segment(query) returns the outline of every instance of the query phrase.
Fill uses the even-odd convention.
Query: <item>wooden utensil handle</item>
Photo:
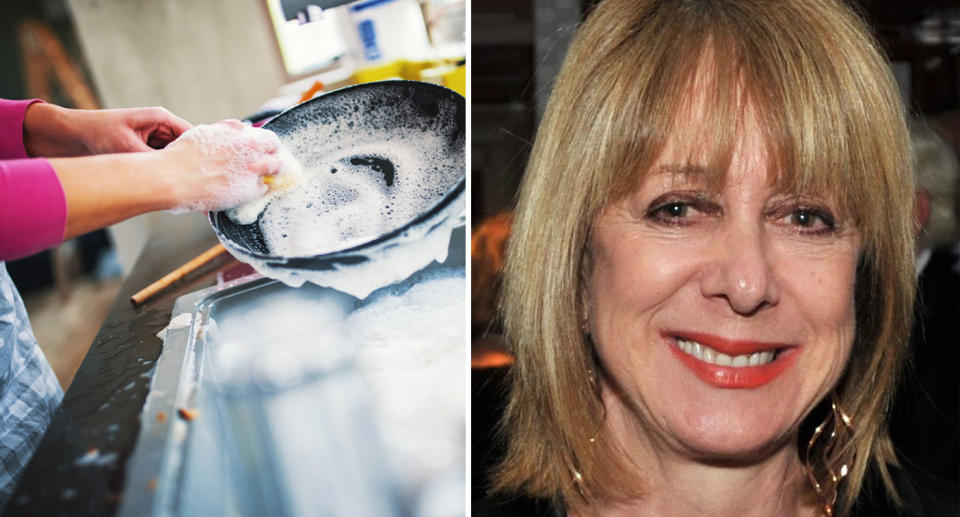
[[[216,245],[194,258],[145,288],[133,295],[130,300],[132,305],[136,307],[177,281],[223,254],[227,252],[221,243]]]

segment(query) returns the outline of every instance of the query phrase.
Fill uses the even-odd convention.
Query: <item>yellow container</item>
[[[449,60],[438,60],[416,61],[398,60],[392,62],[356,70],[353,77],[355,83],[363,83],[394,79],[402,79],[424,81],[443,85],[466,97],[466,69],[465,65],[454,66]]]
[[[459,93],[466,98],[466,64],[457,66],[457,67],[443,76],[444,86]]]
[[[354,77],[355,83],[363,83],[379,81],[390,79],[401,79],[405,78],[403,74],[405,61],[401,60],[397,60],[392,62],[380,65],[359,69],[354,72]]]

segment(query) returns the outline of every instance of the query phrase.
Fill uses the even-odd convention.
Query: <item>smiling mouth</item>
[[[731,356],[695,341],[678,337],[673,337],[676,346],[685,353],[709,364],[721,366],[738,367],[757,366],[772,363],[776,358],[780,349],[757,352],[750,354],[735,355]]]
[[[680,362],[706,383],[722,388],[746,389],[757,388],[772,381],[789,368],[799,355],[798,346],[769,343],[733,340],[711,335],[694,333],[674,334],[663,333],[663,336],[668,343],[670,349]]]

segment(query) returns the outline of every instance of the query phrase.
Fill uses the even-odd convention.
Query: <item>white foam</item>
[[[281,385],[302,383],[301,375],[310,371],[332,368],[341,361],[346,346],[342,329],[347,311],[352,308],[353,300],[340,292],[315,289],[267,291],[261,292],[257,297],[247,298],[243,307],[236,309],[217,323],[212,317],[208,326],[208,338],[219,344],[216,354],[217,371],[213,373],[218,382],[229,384],[253,375],[260,382]]]
[[[209,182],[199,200],[194,200],[169,210],[175,213],[203,211],[218,211],[232,208],[262,196],[268,188],[260,182],[259,176],[250,170],[253,165],[277,151],[280,145],[278,137],[270,131],[243,124],[237,121],[226,121],[208,125],[198,125],[185,132],[167,147],[194,143],[205,158],[229,156],[224,169],[217,171],[206,170],[207,165],[201,166],[201,173],[208,175],[214,180]]]
[[[393,100],[379,90],[368,91],[358,90],[350,94],[328,99],[328,115],[292,122],[305,129],[280,134],[283,145],[295,155],[304,169],[303,181],[295,187],[268,198],[261,211],[253,207],[243,213],[228,214],[238,223],[259,219],[258,223],[269,255],[283,257],[309,257],[347,249],[369,242],[407,224],[439,203],[463,179],[465,172],[463,135],[454,135],[457,104],[452,101],[439,103],[437,113],[424,114],[399,92]],[[433,229],[418,229],[396,238],[398,243],[412,243],[404,251],[375,250],[364,265],[354,264],[349,275],[340,272],[347,267],[326,271],[291,271],[272,267],[265,262],[235,254],[263,274],[296,287],[306,280],[325,286],[331,286],[362,298],[377,288],[400,280],[434,260],[443,261],[450,232],[461,220],[445,220],[438,230],[444,236],[434,236],[421,246],[413,243],[429,234]],[[455,219],[461,215],[464,203],[462,196],[450,207]],[[384,265],[370,262],[392,261],[382,273]]]
[[[278,155],[282,164],[280,171],[276,175],[276,181],[268,187],[267,193],[244,204],[227,211],[227,216],[237,224],[246,225],[256,222],[258,217],[271,202],[289,190],[294,189],[303,181],[303,170],[298,161],[286,147],[281,145]]]
[[[75,459],[74,465],[79,466],[89,466],[93,465],[100,466],[105,466],[114,463],[117,457],[117,452],[111,452],[101,454],[100,450],[96,448],[92,448],[83,455]]]
[[[444,276],[424,279],[403,293],[380,293],[348,318],[346,325],[357,348],[358,364],[369,384],[391,467],[403,473],[401,479],[407,493],[415,493],[433,479],[463,465],[465,408],[463,388],[466,349],[464,345],[465,321],[463,310],[465,302],[463,269],[446,271]]]
[[[192,322],[192,313],[182,313],[172,318],[167,328],[171,330],[175,329],[179,329],[188,327]]]
[[[192,313],[181,313],[170,320],[169,324],[158,332],[157,332],[156,336],[162,340],[166,340],[166,335],[169,330],[174,330],[188,327],[192,322]]]
[[[244,304],[223,315],[218,325],[223,334],[218,334],[211,347],[212,363],[208,371],[219,383],[243,387],[244,382],[264,388],[268,424],[284,434],[281,449],[292,444],[304,445],[296,451],[295,463],[288,463],[281,470],[308,475],[303,469],[327,443],[320,440],[338,425],[359,424],[364,420],[349,421],[368,408],[379,432],[357,427],[336,446],[378,450],[370,440],[382,441],[385,462],[356,467],[389,471],[408,501],[453,471],[464,470],[465,268],[436,268],[411,286],[407,283],[381,290],[354,309],[356,301],[332,290],[321,290],[310,285],[302,289],[271,289],[244,300]],[[370,405],[351,406],[353,409],[329,407],[318,402],[325,390],[347,390],[339,384],[347,375],[316,375],[317,372],[341,371],[344,364],[356,365],[354,372],[365,380],[365,389],[342,392],[340,401],[358,405],[361,395]],[[316,419],[334,417],[344,421],[324,423],[321,429],[303,425]],[[462,482],[446,489],[456,492],[462,502],[465,486]],[[293,461],[293,454],[276,461]]]
[[[386,134],[378,135],[370,134],[363,137],[366,143],[359,146],[334,147],[324,151],[321,159],[311,161],[304,184],[277,197],[264,213],[259,228],[272,255],[292,257],[309,256],[340,250],[362,244],[405,224],[437,203],[462,175],[462,165],[444,166],[436,157],[445,143],[442,135],[412,135],[408,138],[391,138]],[[390,186],[382,175],[384,166],[355,163],[373,159],[384,160],[395,168]],[[417,150],[424,148],[436,150],[427,153]]]

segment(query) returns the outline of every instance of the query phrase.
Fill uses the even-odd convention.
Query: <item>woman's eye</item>
[[[656,224],[670,227],[685,226],[695,224],[704,218],[718,215],[723,211],[716,203],[701,192],[672,192],[666,193],[650,202],[644,214],[646,219]]]
[[[832,232],[835,228],[835,223],[833,217],[828,213],[822,210],[811,208],[800,207],[793,210],[787,217],[789,224],[800,229],[805,233],[818,234],[823,234]]]
[[[687,215],[688,207],[685,203],[677,202],[673,202],[675,203],[670,203],[659,208],[659,211],[664,215],[673,218],[678,218],[683,217]]]
[[[691,211],[697,210],[689,202],[683,201],[668,201],[660,203],[654,203],[650,209],[646,213],[647,218],[657,223],[674,226],[686,224],[686,220],[692,216]]]
[[[791,216],[793,224],[804,227],[808,227],[812,226],[815,221],[816,215],[810,211],[805,209],[800,209],[793,212]]]

